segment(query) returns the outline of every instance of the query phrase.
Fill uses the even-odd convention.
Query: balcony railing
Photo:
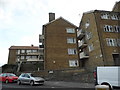
[[[90,57],[88,55],[83,52],[81,53],[80,54],[80,59],[88,59]]]
[[[85,35],[85,31],[81,30],[78,30],[77,35],[78,39],[82,39]]]
[[[28,53],[26,54],[28,55],[39,55],[39,52],[30,52]]]
[[[27,61],[33,61],[31,62],[36,61],[43,61],[43,59],[36,59],[38,58],[34,59],[30,58],[32,59],[27,59]]]

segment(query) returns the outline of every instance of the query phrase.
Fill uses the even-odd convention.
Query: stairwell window
[[[76,43],[76,38],[67,38],[67,43]]]
[[[69,60],[69,66],[71,67],[75,67],[79,66],[78,60]]]
[[[69,56],[70,55],[74,55],[77,54],[77,49],[73,48],[69,48],[68,51]]]
[[[75,29],[73,28],[66,28],[66,32],[69,33],[75,33]]]

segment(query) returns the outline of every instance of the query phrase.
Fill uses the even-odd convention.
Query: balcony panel
[[[26,54],[29,55],[39,55],[39,52],[36,52],[32,53],[34,52],[30,52]]]
[[[79,49],[83,49],[83,48],[87,47],[87,44],[83,44],[79,46]]]
[[[81,40],[85,35],[85,34],[83,30],[79,30],[77,33],[78,40],[79,38]]]
[[[81,53],[80,54],[80,59],[88,59],[90,57],[88,55],[83,52]]]
[[[43,59],[27,59],[27,61],[43,61]]]

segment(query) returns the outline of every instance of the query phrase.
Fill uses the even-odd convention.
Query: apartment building
[[[120,12],[120,1],[116,2],[116,4],[114,6],[112,11],[116,12]]]
[[[77,46],[77,42],[76,35],[77,37],[77,32],[76,30],[77,26],[68,21],[62,17],[60,17],[56,19],[55,18],[55,13],[49,13],[49,22],[47,24],[43,25],[42,33],[43,34],[39,36],[40,42],[41,43],[40,47],[44,47],[44,62],[45,70],[59,70],[64,69],[77,68],[79,67],[78,52]]]
[[[8,64],[14,64],[18,65],[18,69],[20,69],[21,68],[21,63],[22,65],[22,66],[26,66],[28,67],[23,67],[23,69],[28,68],[29,69],[34,67],[30,66],[33,64],[37,65],[37,66],[40,70],[40,66],[41,68],[43,68],[43,66],[42,64],[43,64],[44,60],[43,62],[43,48],[38,48],[40,47],[36,46],[30,45],[32,46],[11,46],[9,49]],[[41,66],[39,65],[42,65],[42,66],[42,67]]]
[[[91,11],[83,13],[82,19],[80,23],[79,28],[77,32],[78,44],[79,48],[80,66],[83,67],[88,68],[86,69],[92,70],[97,66],[112,66],[116,65],[116,66],[120,65],[120,31],[120,13],[111,11],[93,10],[95,11]]]

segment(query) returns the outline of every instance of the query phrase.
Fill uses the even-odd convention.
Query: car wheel
[[[19,86],[21,84],[20,80],[18,80],[17,83]]]
[[[30,81],[30,85],[33,86],[34,85],[34,81]]]
[[[9,80],[6,80],[5,82],[6,84],[9,83]]]

